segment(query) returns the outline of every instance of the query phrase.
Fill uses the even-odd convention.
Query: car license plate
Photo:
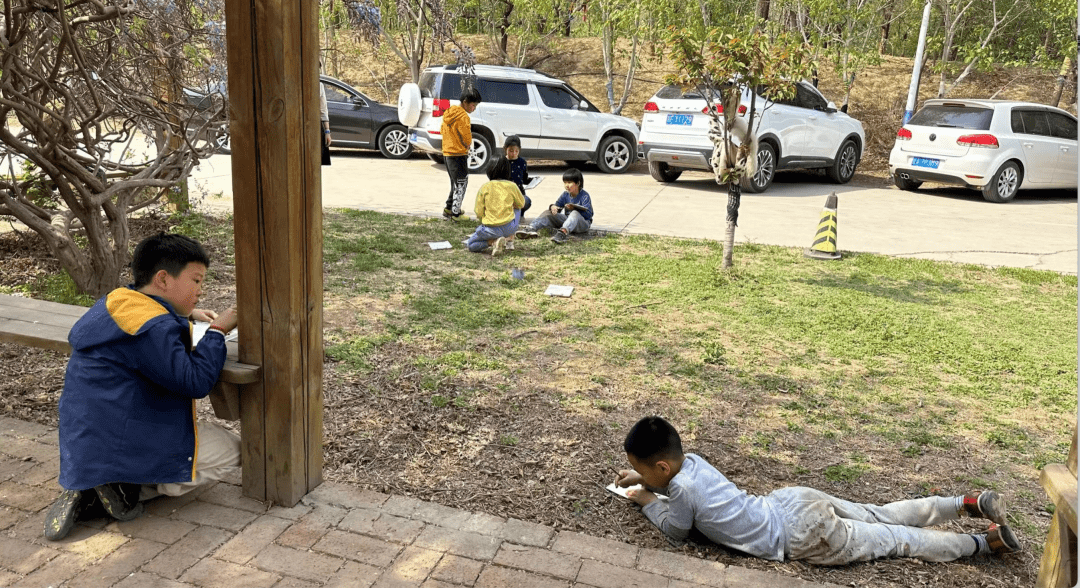
[[[938,159],[918,157],[913,157],[912,161],[912,165],[917,167],[921,167],[935,169],[939,168],[940,160]]]
[[[680,125],[689,126],[693,124],[693,116],[688,114],[668,114],[666,118],[666,125]]]

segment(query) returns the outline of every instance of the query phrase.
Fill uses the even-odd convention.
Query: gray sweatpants
[[[586,233],[590,228],[591,222],[585,219],[581,213],[575,210],[570,212],[568,215],[562,213],[554,214],[547,210],[531,223],[530,227],[534,232],[546,227],[551,227],[555,229],[561,228],[565,228],[568,233]]]
[[[924,528],[959,518],[957,497],[929,497],[896,502],[880,506],[849,502],[814,489],[803,487],[790,487],[777,490],[772,493],[788,511],[788,541],[786,550],[788,558],[821,565],[837,565],[889,557],[909,557],[934,562],[950,561],[975,554],[978,545],[970,535]]]

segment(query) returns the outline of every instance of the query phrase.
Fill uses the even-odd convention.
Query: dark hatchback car
[[[386,157],[392,159],[407,159],[412,153],[412,147],[409,142],[407,128],[398,121],[397,107],[379,103],[344,82],[328,76],[320,76],[326,95],[333,148],[357,148],[378,150]],[[215,105],[215,98],[224,95],[226,88],[224,82],[211,87],[209,92],[194,90],[185,90],[185,97],[190,104],[207,111]],[[229,135],[222,135],[218,140],[219,152],[230,153]]]
[[[326,95],[332,138],[332,147],[378,149],[386,158],[397,159],[408,158],[412,153],[412,147],[409,142],[407,128],[399,122],[397,107],[379,103],[343,82],[328,76],[320,76]]]

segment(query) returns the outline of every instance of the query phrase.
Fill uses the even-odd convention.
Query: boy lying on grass
[[[1004,499],[994,491],[973,492],[956,497],[930,497],[896,502],[882,506],[852,503],[806,487],[781,488],[765,496],[751,496],[737,487],[702,458],[694,454],[684,454],[679,435],[672,425],[660,417],[646,417],[633,426],[623,444],[633,470],[620,470],[614,484],[625,487],[642,484],[644,489],[628,491],[628,497],[643,508],[645,516],[672,540],[685,541],[692,526],[718,544],[769,560],[801,560],[818,565],[837,565],[889,557],[911,557],[933,562],[951,561],[961,557],[991,553],[998,555],[1021,550],[1020,544],[1006,523]],[[992,520],[987,533],[967,534],[922,528],[956,519],[964,515]],[[650,488],[668,495],[668,502],[660,501]]]

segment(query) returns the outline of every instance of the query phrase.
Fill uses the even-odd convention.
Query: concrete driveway
[[[975,264],[1048,270],[1077,274],[1077,193],[1073,191],[1023,191],[1012,204],[988,204],[977,192],[945,187],[909,193],[890,187],[838,186],[810,172],[780,173],[775,184],[764,194],[743,194],[736,241],[795,247],[810,246],[827,196],[832,191],[838,192],[838,243],[841,251],[856,251]],[[584,170],[586,189],[591,195],[596,213],[595,228],[617,232],[722,240],[725,226],[726,189],[716,185],[707,173],[688,172],[672,184],[657,183],[641,165],[625,175],[605,175],[594,168]],[[450,185],[444,168],[419,155],[407,160],[389,160],[374,152],[333,150],[332,166],[323,167],[323,202],[325,207],[362,209],[422,215],[440,215]],[[193,175],[191,194],[206,193],[204,204],[216,210],[231,210],[231,156],[220,155],[203,162]],[[563,164],[556,165],[530,164],[530,173],[546,179],[529,194],[535,205],[525,216],[529,220],[561,194]],[[473,174],[465,201],[465,210],[471,214],[476,192],[487,177]]]

